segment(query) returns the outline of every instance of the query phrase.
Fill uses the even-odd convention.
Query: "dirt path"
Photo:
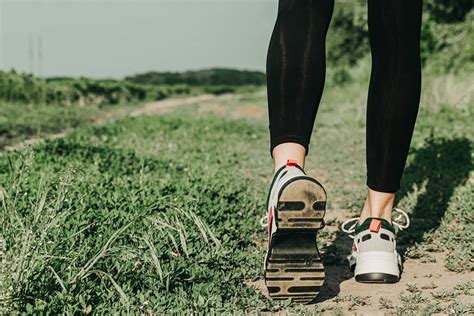
[[[179,106],[188,105],[214,100],[225,96],[219,96],[208,94],[195,96],[185,97],[167,99],[159,101],[147,103],[141,106],[131,108],[113,109],[98,117],[93,122],[93,124],[102,124],[115,119],[126,117],[135,117],[143,115],[150,115],[171,110],[172,109]],[[1,153],[16,150],[37,144],[47,139],[52,139],[61,138],[67,135],[67,134],[73,130],[66,130],[61,132],[47,135],[43,137],[34,137],[22,142],[4,147]]]
[[[188,105],[218,99],[219,96],[208,94],[204,95],[194,96],[191,97],[183,98],[168,99],[156,102],[146,104],[143,106],[128,113],[128,116],[133,117],[144,115],[150,115],[158,113],[164,111],[169,110],[178,106]]]
[[[420,260],[407,259],[404,263],[404,270],[400,282],[393,284],[362,284],[355,281],[347,266],[326,266],[326,283],[315,303],[305,306],[308,311],[316,310],[331,314],[337,311],[346,315],[350,314],[367,315],[379,315],[396,314],[401,311],[410,312],[410,304],[422,304],[424,308],[431,306],[448,307],[454,298],[458,303],[466,304],[473,303],[473,289],[469,290],[467,296],[461,288],[466,282],[474,280],[474,273],[460,274],[448,271],[444,265],[446,257],[443,253],[433,253],[432,257],[437,261],[433,262],[424,262]],[[263,279],[245,283],[259,291],[269,298]]]

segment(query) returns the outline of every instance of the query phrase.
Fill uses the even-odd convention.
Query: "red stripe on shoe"
[[[298,164],[296,160],[287,160],[286,166],[289,167],[293,167],[298,165]]]
[[[372,219],[372,220],[369,227],[370,231],[373,232],[378,233],[381,227],[382,223],[380,220],[376,219]]]

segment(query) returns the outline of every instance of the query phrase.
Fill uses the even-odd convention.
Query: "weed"
[[[403,296],[405,295],[400,295],[400,300],[405,303],[410,304],[418,304],[425,303],[428,301],[427,298],[426,298],[421,295],[421,292],[416,292],[414,293],[409,295]]]
[[[472,281],[467,281],[467,282],[460,284],[456,285],[454,288],[454,290],[463,292],[462,293],[462,294],[467,295],[472,295],[471,292],[472,289],[474,289],[474,282]]]
[[[449,301],[457,297],[457,293],[453,290],[442,290],[444,291],[432,292],[431,294],[435,299],[443,301]]]
[[[407,290],[412,293],[416,293],[421,292],[419,288],[418,289],[418,285],[414,284],[407,284]]]
[[[380,308],[385,309],[391,309],[393,308],[393,304],[391,300],[380,296],[379,301]]]
[[[437,285],[433,282],[430,283],[426,285],[421,286],[421,289],[434,289],[438,287],[438,285]]]

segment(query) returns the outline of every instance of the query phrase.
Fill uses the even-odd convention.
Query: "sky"
[[[99,78],[121,78],[127,75],[150,71],[178,71],[217,67],[230,67],[242,69],[264,70],[268,44],[276,17],[278,0],[73,0],[0,0],[0,69],[5,70],[13,69],[45,76],[85,76]]]

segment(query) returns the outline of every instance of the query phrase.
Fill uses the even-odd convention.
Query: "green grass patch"
[[[79,127],[91,122],[101,114],[106,111],[92,105],[86,109],[80,107],[47,105],[43,104],[28,105],[28,104],[0,101],[0,151],[6,146],[16,144],[24,140],[31,138],[44,136],[48,134],[57,133],[70,129]]]
[[[2,230],[7,250],[3,263],[7,278],[4,292],[7,297],[7,310],[62,312],[84,312],[91,308],[99,314],[112,311],[147,312],[221,311],[269,305],[262,297],[243,284],[243,280],[258,277],[261,268],[260,255],[254,251],[259,232],[258,219],[262,214],[264,186],[243,176],[240,163],[252,160],[246,146],[259,143],[265,130],[240,122],[228,122],[212,118],[196,120],[189,117],[166,116],[125,120],[112,125],[88,129],[37,147],[30,151],[7,154],[0,161],[1,178]],[[129,149],[134,145],[128,141],[141,139],[144,151]],[[151,148],[157,144],[163,145],[151,156]],[[167,139],[165,143],[157,143],[157,139]]]

